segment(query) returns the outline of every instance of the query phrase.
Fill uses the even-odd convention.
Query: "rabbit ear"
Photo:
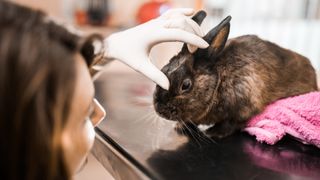
[[[194,21],[200,26],[203,21],[207,15],[205,11],[201,10],[197,12],[192,18],[193,22]],[[182,48],[182,51],[185,52],[189,52],[187,46],[187,45],[185,42]]]
[[[193,20],[200,26],[204,19],[205,19],[206,15],[207,15],[205,11],[201,10],[197,12],[192,18],[192,20]]]
[[[229,33],[230,28],[230,24],[231,16],[228,16],[218,25],[207,33],[207,34],[204,38],[210,45],[208,49],[209,53],[209,55],[213,55],[218,56],[219,54],[223,49],[227,40]]]

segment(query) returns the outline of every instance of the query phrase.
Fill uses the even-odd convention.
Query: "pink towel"
[[[246,128],[243,129],[250,134],[256,136],[256,139],[260,142],[264,142],[272,145],[279,141],[286,133],[296,138],[300,141],[306,144],[312,144],[320,148],[320,92],[318,91],[279,100],[267,106],[263,112],[254,117],[248,121]]]

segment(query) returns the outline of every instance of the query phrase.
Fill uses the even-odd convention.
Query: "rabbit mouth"
[[[170,106],[159,103],[155,103],[154,106],[154,108],[156,112],[159,116],[164,118],[168,120],[174,121],[178,121],[180,116],[179,116],[177,108],[174,106]]]
[[[205,107],[203,111],[197,111],[199,112],[191,111],[185,111],[181,110],[174,106],[166,105],[164,105],[160,103],[155,103],[154,106],[154,108],[157,114],[161,117],[167,119],[165,120],[176,121],[188,122],[190,121],[197,124],[201,124],[202,122],[207,116],[210,113],[213,103],[209,103],[211,104]]]
[[[156,112],[159,116],[168,120],[175,121],[179,121],[188,122],[190,121],[197,124],[202,124],[210,113],[216,101],[212,100],[215,97],[212,95],[211,99],[208,103],[203,103],[207,105],[199,105],[202,107],[190,106],[184,106],[174,105],[170,103],[162,103],[158,102],[154,103],[154,108]],[[187,104],[191,104],[193,103],[189,103]]]

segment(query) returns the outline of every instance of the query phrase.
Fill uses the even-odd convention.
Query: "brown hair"
[[[85,58],[90,56],[90,52],[79,49],[80,37],[67,31],[66,29],[49,20],[44,13],[20,6],[7,2],[0,2],[0,97],[1,101],[0,108],[0,134],[1,144],[0,153],[3,158],[0,162],[1,174],[1,179],[53,179],[70,179],[71,176],[64,159],[61,144],[61,133],[69,113],[75,86],[75,62],[74,57],[77,52],[87,52]],[[87,59],[87,63],[90,64],[90,59]]]

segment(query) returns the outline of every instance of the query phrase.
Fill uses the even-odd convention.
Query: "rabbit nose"
[[[164,105],[161,103],[155,103],[154,106],[155,110],[160,113],[164,112],[165,110],[165,105]]]
[[[169,100],[169,99],[168,95],[160,92],[158,93],[156,93],[154,98],[155,102],[162,103],[162,104],[166,104]]]
[[[159,111],[160,107],[159,103],[155,102],[157,103],[154,103],[154,109],[157,111]]]

